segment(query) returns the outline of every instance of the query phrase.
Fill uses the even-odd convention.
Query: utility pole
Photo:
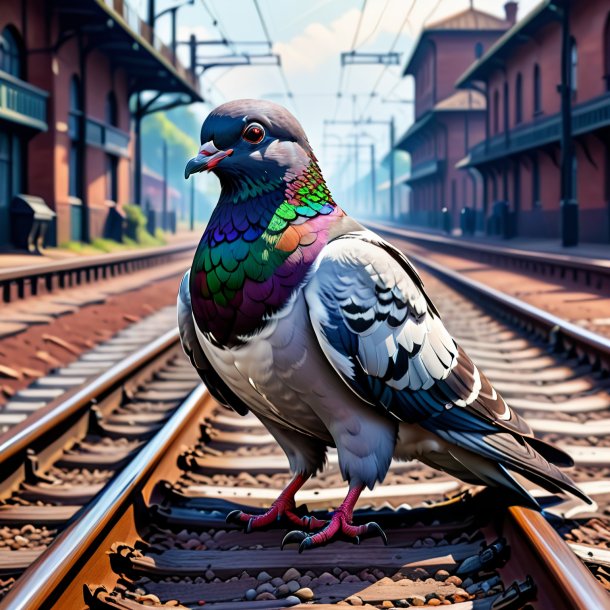
[[[562,31],[561,86],[560,84],[562,125],[561,138],[561,216],[562,246],[567,247],[578,246],[579,234],[579,214],[577,198],[573,196],[574,185],[573,180],[573,173],[574,151],[572,136],[572,124],[571,107],[573,90],[572,75],[572,43],[570,35],[569,18],[570,2],[564,2],[561,9]]]
[[[155,18],[155,0],[148,0],[147,22],[151,29],[152,30],[154,30]]]
[[[163,185],[162,208],[162,226],[163,230],[168,230],[168,148],[167,143],[164,139],[162,149]]]
[[[390,221],[392,222],[395,217],[395,157],[394,153],[395,145],[395,121],[393,115],[390,120],[390,192]]]
[[[324,120],[324,125],[350,125],[354,126],[361,125],[385,125],[389,126],[389,133],[390,147],[389,158],[390,166],[389,170],[390,176],[390,219],[394,220],[395,204],[395,190],[394,186],[395,176],[395,160],[394,156],[395,140],[395,121],[393,115],[389,121],[367,119],[355,121],[349,120]]]
[[[194,231],[194,226],[195,204],[195,180],[191,179],[190,207],[190,232]]]
[[[359,147],[356,142],[357,137],[354,133],[354,143],[355,141],[354,150],[354,170],[355,174],[354,181],[354,209],[359,212],[359,187],[358,183],[359,179]]]
[[[375,217],[377,215],[376,196],[376,169],[375,167],[376,163],[375,144],[374,142],[370,144],[371,164],[371,192],[372,212]]]

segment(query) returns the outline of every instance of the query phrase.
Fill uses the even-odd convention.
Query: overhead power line
[[[389,53],[394,52],[402,34],[404,29],[408,22],[416,3],[416,0],[412,0],[411,4],[405,16],[397,33],[390,46]],[[385,64],[383,68],[371,90],[369,99],[362,112],[360,119],[363,118],[366,111],[372,102],[372,101],[377,94],[377,89],[389,67],[390,66]]]
[[[294,95],[290,87],[283,65],[279,61],[278,65],[280,76],[285,89],[287,98],[290,100],[296,113],[299,114],[298,109]],[[273,48],[273,42],[270,34],[258,0],[253,0],[256,11],[261,24],[262,29],[270,50]]]
[[[340,105],[342,97],[343,83],[345,76],[345,67],[342,61],[340,68],[339,81],[337,92],[337,101],[333,118],[336,119],[338,115]],[[364,14],[368,0],[363,0],[361,7],[356,29],[352,41],[350,52],[353,52],[358,38]],[[344,88],[347,89],[347,82]]]

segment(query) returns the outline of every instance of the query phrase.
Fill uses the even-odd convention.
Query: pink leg
[[[274,502],[268,511],[260,515],[251,515],[238,510],[231,511],[226,518],[227,523],[232,522],[245,525],[247,533],[254,529],[261,529],[269,526],[281,520],[284,516],[293,523],[300,526],[309,529],[316,529],[324,526],[327,523],[314,517],[300,517],[293,512],[296,506],[294,497],[296,493],[303,485],[309,477],[301,474],[297,474]]]
[[[282,542],[282,549],[285,544],[293,542],[300,542],[299,552],[312,547],[324,545],[337,538],[350,538],[354,543],[359,544],[361,536],[369,534],[381,536],[385,544],[387,544],[387,537],[379,525],[373,522],[358,526],[351,524],[352,520],[354,507],[365,485],[359,485],[350,488],[345,499],[338,509],[334,512],[330,521],[322,530],[312,535],[296,530],[288,533]]]

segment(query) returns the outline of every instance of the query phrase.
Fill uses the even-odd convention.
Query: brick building
[[[180,65],[170,50],[158,40],[152,31],[123,0],[22,0],[3,4],[0,13],[0,246],[8,246],[10,239],[10,209],[12,198],[19,193],[40,196],[57,214],[50,242],[59,243],[104,235],[114,210],[133,200],[134,141],[129,103],[131,97],[144,91],[171,94],[182,103],[201,99],[195,77]]]
[[[507,2],[506,7],[506,19],[501,19],[472,7],[460,13],[424,27],[403,73],[415,78],[415,122],[398,141],[397,148],[407,151],[411,156],[411,174],[407,181],[411,189],[409,223],[435,227],[441,225],[441,209],[445,207],[450,211],[454,223],[458,222],[461,207],[476,205],[481,196],[482,187],[478,176],[458,171],[455,166],[471,146],[485,136],[485,98],[478,91],[455,91],[455,81],[477,57],[482,56],[490,47],[516,20],[516,2]]]
[[[511,29],[462,75],[458,82],[459,87],[475,87],[487,96],[486,139],[472,148],[459,166],[478,172],[485,186],[484,195],[478,206],[488,231],[502,233],[507,236],[559,238],[561,234],[561,97],[558,87],[561,83],[562,33],[561,13],[565,0],[543,0],[533,11]],[[570,3],[568,16],[570,43],[569,51],[573,147],[571,200],[578,204],[580,240],[608,243],[610,236],[610,8],[607,2],[595,1]]]

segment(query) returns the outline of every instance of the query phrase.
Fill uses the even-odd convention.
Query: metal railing
[[[10,121],[21,123],[42,131],[47,131],[47,103],[48,93],[0,70],[0,116]]]
[[[92,118],[88,118],[86,128],[86,140],[87,144],[102,148],[109,153],[125,157],[129,156],[129,145],[130,137],[129,133],[107,124]]]
[[[71,259],[72,260],[44,263],[39,265],[0,270],[0,287],[4,303],[35,296],[44,292],[49,293],[53,291],[100,280],[162,264],[193,251],[197,245],[190,241],[189,243],[150,248],[134,251]]]
[[[496,135],[481,142],[470,149],[470,161],[467,165],[471,166],[491,161],[527,150],[543,146],[553,142],[559,141],[561,134],[561,114],[557,113],[548,117],[535,120],[519,127]],[[573,107],[572,112],[572,134],[579,135],[606,126],[610,125],[610,93],[608,93]]]
[[[105,5],[118,15],[129,28],[140,38],[144,40],[151,45],[156,52],[172,65],[181,78],[195,88],[198,88],[197,81],[193,76],[192,72],[183,66],[171,49],[157,36],[152,28],[144,21],[140,18],[136,10],[124,0],[103,0]]]

